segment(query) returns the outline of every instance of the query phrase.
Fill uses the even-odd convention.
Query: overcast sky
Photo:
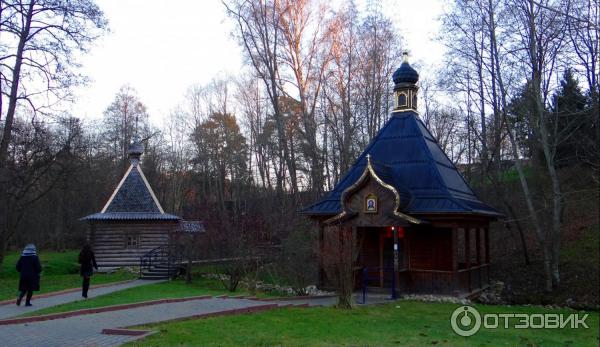
[[[190,85],[207,83],[214,77],[226,74],[236,75],[239,70],[243,68],[242,51],[231,37],[232,25],[226,16],[221,0],[155,0],[151,1],[135,0],[97,0],[109,21],[110,32],[100,39],[89,53],[80,60],[83,65],[83,73],[92,78],[89,85],[78,90],[78,98],[74,108],[74,115],[86,118],[98,118],[113,99],[115,94],[122,85],[129,84],[136,89],[142,102],[147,105],[152,122],[159,125],[163,117],[181,101],[186,90]],[[411,59],[427,66],[439,63],[444,48],[433,40],[439,28],[438,18],[442,10],[442,0],[382,0],[382,8],[392,19],[404,38],[406,46],[411,52]],[[365,1],[356,1],[362,7]]]

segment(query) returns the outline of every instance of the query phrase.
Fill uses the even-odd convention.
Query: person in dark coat
[[[78,261],[81,265],[80,270],[80,274],[83,278],[82,289],[82,296],[87,299],[88,293],[90,282],[90,278],[93,273],[93,268],[98,269],[94,253],[91,248],[90,244],[86,244],[82,249],[79,255],[79,259]]]
[[[20,306],[22,299],[26,294],[26,306],[32,306],[31,299],[34,291],[39,291],[40,287],[40,274],[42,270],[40,262],[37,254],[35,245],[29,243],[24,249],[16,265],[16,270],[20,273],[19,288],[19,292],[16,304]]]

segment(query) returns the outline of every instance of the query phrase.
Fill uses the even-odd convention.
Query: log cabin
[[[79,219],[89,223],[87,239],[94,249],[98,266],[105,270],[126,266],[141,266],[141,261],[145,256],[151,266],[146,267],[147,273],[140,272],[142,278],[156,278],[165,277],[167,270],[159,268],[162,266],[167,267],[166,262],[170,262],[174,259],[173,246],[179,232],[196,234],[204,232],[204,228],[201,222],[183,221],[181,217],[165,212],[145,176],[140,165],[140,159],[143,153],[143,143],[134,140],[128,151],[130,166],[106,203],[100,212]]]
[[[325,197],[304,209],[303,213],[317,222],[321,253],[319,280],[321,286],[328,285],[323,265],[325,234],[348,232],[355,236],[358,249],[354,265],[357,286],[392,288],[392,293],[420,293],[461,296],[473,295],[489,285],[489,224],[502,215],[494,208],[484,203],[478,198],[419,117],[417,110],[418,74],[410,65],[405,54],[403,64],[393,73],[395,106],[387,121],[345,175]]]

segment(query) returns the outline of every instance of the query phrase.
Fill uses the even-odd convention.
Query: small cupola
[[[128,150],[128,153],[131,165],[136,166],[139,164],[140,158],[144,151],[144,147],[142,142],[137,140],[135,140],[130,143]]]
[[[417,110],[417,96],[418,88],[416,84],[419,79],[419,75],[417,71],[411,67],[408,61],[408,52],[403,52],[403,62],[399,68],[394,73],[392,77],[395,84],[394,87],[394,92],[395,106],[394,111]]]

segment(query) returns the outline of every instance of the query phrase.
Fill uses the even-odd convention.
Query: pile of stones
[[[502,295],[505,288],[504,282],[496,281],[491,284],[489,288],[480,294],[477,299],[478,302],[488,304],[504,304],[505,301]]]
[[[320,290],[314,285],[310,285],[302,289],[296,289],[289,286],[282,286],[284,285],[266,283],[261,281],[253,281],[243,280],[239,282],[243,288],[268,293],[283,293],[291,296],[296,295],[321,296],[334,294],[335,293]],[[221,274],[203,274],[202,277],[209,279],[224,280],[228,279],[227,275]]]
[[[451,303],[458,304],[467,305],[471,304],[470,300],[465,298],[461,298],[450,296],[431,295],[427,294],[406,294],[401,297],[402,300],[412,300],[426,302],[430,302]]]

